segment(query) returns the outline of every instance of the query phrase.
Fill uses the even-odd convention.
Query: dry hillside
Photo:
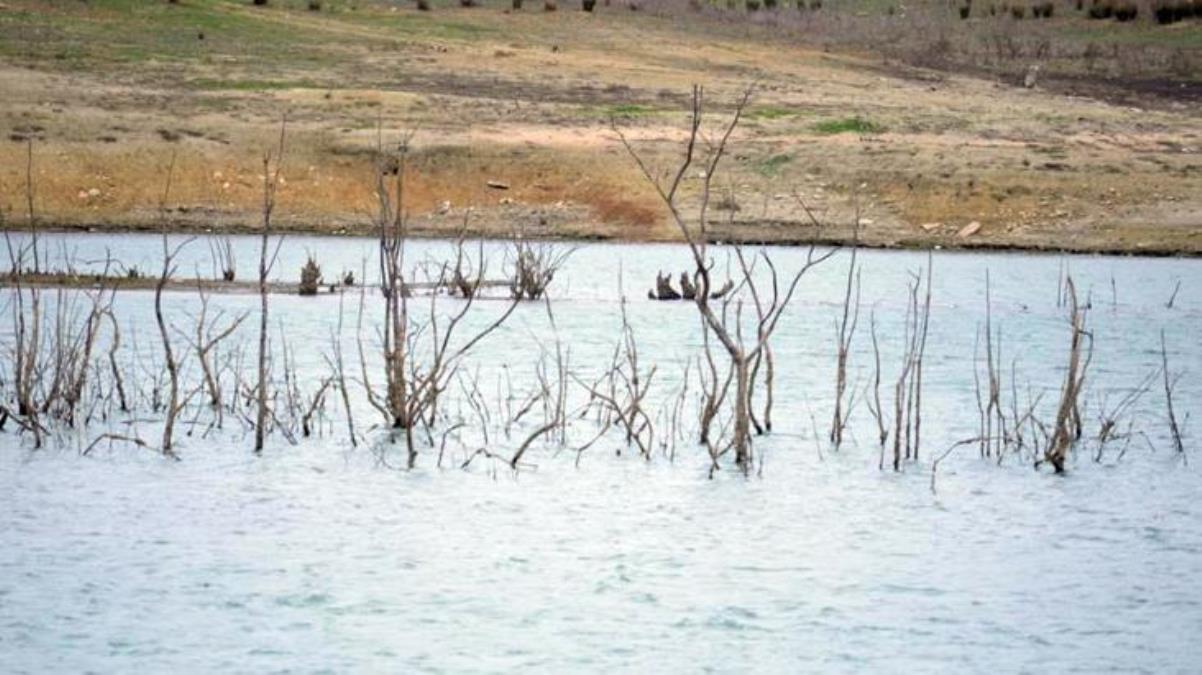
[[[853,38],[866,15],[825,7],[813,21],[667,4],[640,7],[600,3],[592,14],[565,2],[556,13],[528,1],[520,11],[493,0],[468,8],[439,1],[426,12],[407,2],[328,0],[315,12],[304,2],[230,0],[41,0],[4,0],[0,5],[0,204],[9,227],[24,227],[29,217],[27,179],[32,178],[34,216],[43,227],[156,228],[166,167],[176,158],[169,217],[175,227],[247,229],[257,226],[263,154],[274,146],[286,114],[287,151],[279,194],[278,220],[292,230],[363,231],[370,221],[375,149],[415,130],[408,204],[420,233],[523,230],[544,236],[672,239],[661,204],[613,135],[611,120],[665,171],[680,151],[691,84],[704,85],[711,128],[717,128],[744,87],[757,89],[719,184],[719,239],[793,241],[848,238],[858,201],[864,241],[876,245],[981,245],[1117,251],[1202,253],[1202,119],[1192,65],[1202,47],[1202,21],[1100,25],[1068,10],[1038,26],[1094,44],[1153,44],[1153,49],[1105,52],[1159,54],[1175,63],[1147,93],[1056,61],[1068,48],[995,63],[973,57],[968,38],[979,33],[982,46],[1003,26],[997,17],[952,18],[937,24],[949,52],[963,38],[963,69],[899,38],[878,49]],[[877,4],[881,21],[911,22],[903,11]],[[1033,86],[1021,82],[1031,65],[1046,67]],[[823,225],[815,229],[797,204],[809,203]],[[957,235],[974,221],[981,227],[971,236]]]

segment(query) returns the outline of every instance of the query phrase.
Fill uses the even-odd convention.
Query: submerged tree
[[[286,118],[281,124],[278,148],[274,158],[275,164],[273,171],[272,165],[273,157],[269,151],[263,155],[263,177],[262,227],[258,276],[258,290],[260,298],[260,321],[258,341],[255,433],[254,452],[259,453],[263,450],[269,413],[268,406],[269,351],[268,334],[268,276],[274,264],[282,240],[277,242],[274,253],[269,257],[269,244],[276,191],[279,181],[285,147]]]
[[[1056,473],[1063,473],[1067,456],[1074,443],[1080,436],[1080,422],[1079,401],[1084,384],[1086,374],[1092,355],[1092,335],[1085,330],[1087,308],[1079,305],[1074,284],[1071,277],[1065,280],[1070,312],[1071,337],[1068,364],[1050,442],[1043,458],[1052,465]]]
[[[420,318],[410,313],[411,283],[405,279],[404,254],[407,231],[407,214],[405,206],[405,179],[411,134],[407,134],[391,153],[378,148],[375,193],[377,208],[375,226],[377,230],[381,288],[384,304],[384,326],[381,334],[386,386],[384,400],[375,395],[364,371],[364,380],[369,402],[384,416],[391,428],[404,431],[410,469],[414,466],[417,455],[414,430],[422,426],[428,431],[438,420],[440,399],[468,352],[483,339],[502,325],[516,309],[521,297],[513,297],[501,314],[461,342],[455,340],[458,330],[476,302],[487,268],[482,241],[474,262],[467,259],[462,239],[458,240],[455,264],[443,263],[432,275],[430,286],[435,289],[446,288],[473,289],[463,299],[459,307],[445,313],[439,311],[437,291],[430,294],[428,310]],[[466,279],[468,267],[475,270],[474,278]]]
[[[703,89],[696,85],[693,90],[690,127],[684,157],[667,183],[660,180],[617,127],[612,123],[625,148],[654,187],[688,246],[693,260],[693,284],[696,289],[694,300],[706,331],[715,338],[727,355],[734,371],[733,420],[732,436],[724,448],[709,448],[713,459],[733,448],[737,467],[748,473],[753,461],[751,438],[753,421],[751,403],[753,366],[769,346],[769,341],[805,273],[834,254],[835,248],[820,252],[811,245],[804,265],[782,281],[772,260],[764,250],[749,258],[738,245],[735,250],[741,278],[733,291],[716,302],[711,296],[713,262],[708,255],[709,209],[713,179],[726,152],[732,134],[739,123],[753,93],[749,87],[736,104],[734,113],[717,142],[704,151],[699,148],[704,106]],[[680,189],[689,171],[696,164],[702,164],[700,199],[695,216],[686,216],[682,210]],[[767,269],[767,287],[763,289],[755,274],[756,262],[761,260]],[[755,312],[754,325],[744,327],[743,305],[749,301]]]

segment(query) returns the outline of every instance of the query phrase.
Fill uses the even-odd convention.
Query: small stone
[[[486,183],[489,188],[501,190],[506,190],[510,189],[509,184],[500,181],[494,180],[488,180]]]
[[[961,229],[956,235],[960,238],[967,238],[979,232],[982,227],[980,221],[972,221]]]
[[[924,231],[929,232],[933,231],[941,227],[941,223],[935,222],[921,223],[921,227]]]
[[[101,191],[97,188],[92,188],[88,190],[87,195],[90,198],[95,198],[101,196]]]

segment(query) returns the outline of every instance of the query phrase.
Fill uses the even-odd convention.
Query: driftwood
[[[681,292],[676,291],[672,284],[670,275],[661,272],[657,273],[655,289],[648,291],[648,298],[652,300],[664,301],[685,300],[696,300],[698,290],[697,286],[690,278],[687,272],[682,272],[680,278]],[[713,299],[721,299],[734,288],[734,282],[728,279],[722,287],[715,291],[710,292],[708,298]]]
[[[688,300],[696,300],[696,286],[691,281],[687,272],[682,272],[680,276],[680,284],[681,286],[683,299]]]
[[[670,276],[661,272],[657,272],[655,289],[648,292],[649,299],[656,300],[681,300],[683,296],[672,287]]]

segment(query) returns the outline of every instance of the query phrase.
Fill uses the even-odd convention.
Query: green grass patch
[[[200,78],[188,81],[189,86],[199,90],[216,91],[265,91],[295,89],[322,89],[326,88],[311,80],[260,80],[254,79],[234,80]]]
[[[1156,25],[1152,23],[1143,23],[1143,9],[1139,21],[1129,24],[1116,24],[1112,22],[1092,22],[1086,25],[1074,24],[1066,24],[1058,29],[1057,33],[1064,39],[1070,39],[1085,47],[1091,42],[1101,47],[1109,47],[1116,44],[1122,46],[1150,46],[1191,50],[1202,49],[1202,29],[1188,27],[1183,22],[1178,29]]]
[[[755,163],[754,167],[757,173],[766,177],[774,177],[778,175],[786,165],[790,164],[794,159],[792,155],[788,154],[776,154],[763,159]]]
[[[432,12],[416,12],[409,3],[401,11],[387,12],[379,11],[383,5],[377,5],[374,11],[344,11],[332,13],[339,21],[387,30],[391,35],[427,39],[469,42],[492,36],[505,35],[502,27],[483,23],[492,19],[485,10],[465,19],[462,14],[457,16],[451,15],[458,3],[434,3]]]
[[[107,65],[222,61],[291,66],[321,64],[331,59],[331,49],[338,49],[337,37],[311,25],[289,25],[280,21],[290,13],[281,8],[252,8],[250,4],[216,0],[188,0],[175,4],[137,0],[93,0],[87,3],[64,3],[42,11],[16,11],[0,13],[0,56],[52,67],[69,68],[99,67]]]
[[[653,114],[658,111],[651,107],[638,104],[620,104],[605,108],[604,112],[606,117],[639,117]]]
[[[746,117],[755,120],[774,120],[793,117],[803,114],[796,110],[788,108],[767,106],[765,107],[754,108],[746,112]]]
[[[833,135],[846,133],[869,134],[881,133],[885,130],[883,126],[870,120],[857,116],[847,118],[828,120],[817,123],[813,128],[815,132],[824,135]]]

